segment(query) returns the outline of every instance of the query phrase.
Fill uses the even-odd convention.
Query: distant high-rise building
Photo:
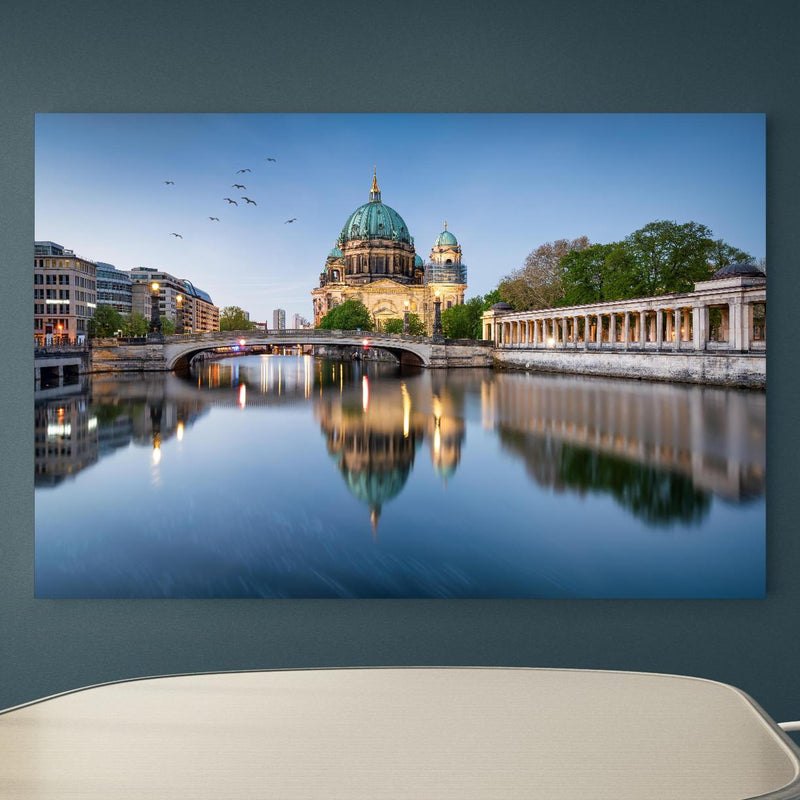
[[[308,320],[303,316],[301,314],[295,313],[292,318],[292,329],[300,329],[309,327],[310,324]]]
[[[273,321],[272,328],[276,330],[282,330],[286,328],[286,313],[284,309],[274,309],[273,312]]]
[[[34,335],[37,342],[45,344],[54,340],[72,343],[85,339],[88,332],[88,323],[96,309],[97,275],[97,264],[78,256],[71,250],[51,241],[35,241],[34,246]]]

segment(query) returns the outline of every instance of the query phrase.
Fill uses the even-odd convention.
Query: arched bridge
[[[163,353],[166,369],[171,370],[186,364],[195,356],[205,351],[231,347],[274,346],[296,346],[325,345],[379,348],[395,355],[400,362],[431,368],[444,367],[471,367],[492,366],[493,343],[488,341],[458,340],[376,332],[346,331],[313,329],[287,330],[210,332],[193,334],[177,334],[164,336]]]

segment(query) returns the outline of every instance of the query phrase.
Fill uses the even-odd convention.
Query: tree
[[[411,335],[423,336],[427,333],[425,325],[419,316],[413,312],[409,312],[409,329],[408,333]],[[404,322],[402,318],[390,318],[382,326],[383,331],[389,333],[403,333]]]
[[[622,260],[625,268],[619,271],[615,279],[614,294],[620,298],[643,297],[692,290],[694,282],[708,279],[711,273],[710,258],[715,248],[710,229],[704,225],[693,222],[679,224],[674,221],[661,220],[652,222],[628,236],[622,244],[626,257]]]
[[[93,317],[89,320],[88,327],[89,337],[110,337],[115,335],[117,331],[121,330],[123,326],[123,319],[122,314],[110,306],[103,304],[99,304],[95,310]]]
[[[484,298],[477,296],[468,300],[463,304],[455,305],[443,311],[441,315],[444,335],[448,338],[476,339],[481,337],[481,317],[485,308]]]
[[[563,305],[577,305],[601,302],[612,299],[616,288],[616,277],[624,260],[624,254],[620,252],[620,244],[594,244],[584,249],[571,251],[562,258],[563,284],[564,288]]]
[[[220,311],[220,331],[228,331],[251,330],[254,328],[254,324],[247,319],[246,312],[238,306],[225,306]]]
[[[160,318],[161,322],[162,334],[175,334],[175,325],[174,321],[167,317],[162,315]]]
[[[585,235],[572,240],[560,239],[553,242],[546,242],[528,254],[522,267],[505,277],[498,288],[505,301],[510,303],[517,310],[528,310],[554,307],[563,299],[564,295],[562,260],[568,253],[589,247],[589,239]]]
[[[358,300],[348,300],[333,308],[325,315],[317,326],[318,329],[335,330],[353,330],[360,329],[364,331],[371,331],[375,327],[370,313],[362,301]]]
[[[122,328],[123,336],[128,337],[139,337],[146,336],[150,329],[150,321],[138,312],[134,312],[123,316],[121,328]]]
[[[709,256],[710,270],[712,273],[721,268],[734,263],[743,262],[752,262],[753,258],[750,254],[726,243],[721,239],[713,240]]]

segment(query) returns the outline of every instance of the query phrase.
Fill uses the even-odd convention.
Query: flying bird
[[[248,169],[241,169],[236,172],[236,174],[245,173],[251,172],[251,169],[247,168]]]
[[[298,218],[291,218],[293,219],[286,220],[284,224],[293,223]]]
[[[245,185],[235,184],[231,186],[233,187],[232,188],[242,189],[246,189],[247,188]]]
[[[219,218],[211,216],[209,216],[208,219],[212,221],[219,221]]]
[[[269,157],[268,156],[266,160],[269,162],[276,162],[277,160],[277,159]]]
[[[243,195],[241,199],[243,199],[249,204],[257,205],[257,203],[249,198],[244,196]]]
[[[174,181],[169,181],[167,180],[163,182],[167,185],[174,185]]]
[[[181,235],[173,232],[173,233],[170,234],[174,237],[181,238],[182,240],[183,236]]]
[[[228,202],[229,204],[233,204],[238,206],[238,202],[227,197],[222,199],[229,201]]]

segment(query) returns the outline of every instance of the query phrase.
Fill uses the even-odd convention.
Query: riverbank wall
[[[495,350],[494,363],[495,368],[541,372],[591,375],[632,379],[714,385],[756,389],[766,389],[766,356],[762,353],[740,353],[678,352],[648,353],[544,350],[501,348]]]

